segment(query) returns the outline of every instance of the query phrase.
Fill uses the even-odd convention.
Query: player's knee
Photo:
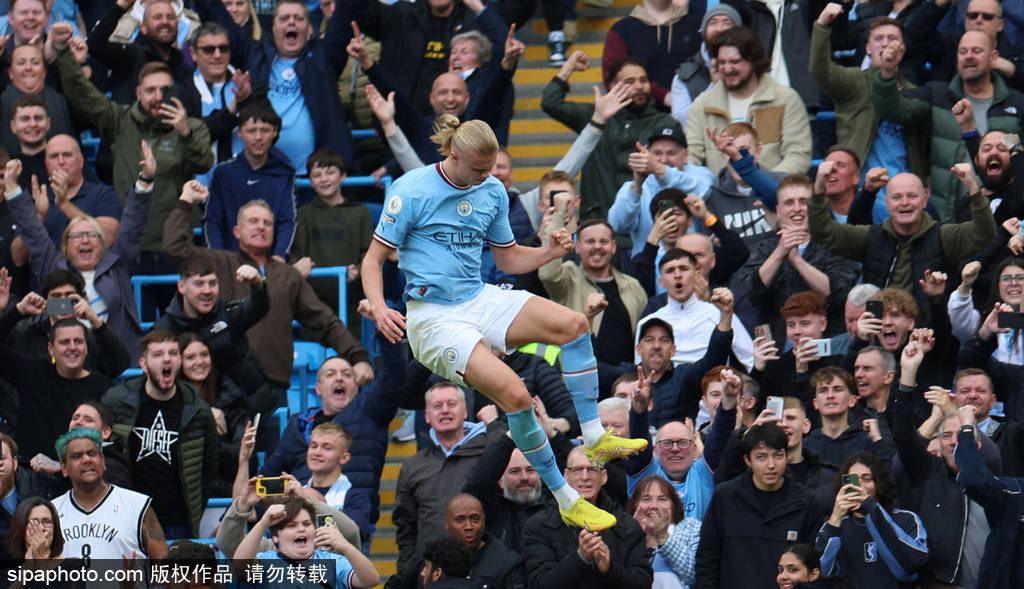
[[[572,312],[572,315],[569,317],[565,328],[564,341],[559,344],[568,343],[578,338],[589,331],[590,327],[589,322],[584,314],[577,312]]]
[[[532,405],[532,397],[524,386],[520,382],[520,386],[514,387],[508,391],[505,397],[505,403],[508,407],[504,409],[507,413],[529,409]]]

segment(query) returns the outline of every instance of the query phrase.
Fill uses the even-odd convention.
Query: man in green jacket
[[[142,158],[139,141],[146,140],[151,147],[157,162],[157,171],[149,216],[150,221],[142,242],[143,259],[138,269],[139,273],[153,273],[147,255],[160,253],[163,221],[175,206],[182,185],[210,168],[214,162],[209,130],[200,119],[187,116],[181,101],[172,96],[165,100],[164,89],[174,84],[169,66],[159,62],[150,62],[140,70],[135,102],[130,105],[120,105],[104,95],[86,78],[76,56],[83,55],[85,41],[71,38],[71,26],[67,23],[54,23],[49,33],[58,55],[57,61],[66,98],[72,109],[95,126],[102,137],[110,140],[114,163],[113,169],[115,189],[123,201],[138,175],[138,163]]]
[[[943,223],[953,221],[957,201],[962,195],[956,176],[949,171],[956,163],[969,161],[960,126],[950,109],[964,98],[972,103],[976,129],[983,135],[992,127],[1019,134],[1021,130],[1021,115],[1024,111],[1024,95],[1008,86],[1000,74],[993,70],[998,56],[993,39],[981,31],[966,31],[958,44],[957,65],[958,74],[948,83],[932,82],[908,92],[901,92],[897,83],[898,46],[890,45],[881,54],[881,65],[874,75],[872,102],[876,111],[887,113],[888,120],[905,126],[931,126],[931,197]]]
[[[651,88],[644,65],[632,57],[625,57],[614,64],[609,73],[613,88],[621,83],[628,87],[630,102],[604,124],[592,120],[595,105],[565,101],[569,88],[568,81],[573,72],[587,70],[590,61],[582,51],[576,51],[569,57],[556,75],[543,90],[541,106],[545,113],[579,134],[589,124],[603,131],[601,138],[583,168],[580,189],[583,198],[580,214],[581,219],[597,218],[605,219],[620,186],[634,177],[628,163],[628,155],[635,151],[637,142],[646,143],[656,130],[676,124],[670,115],[657,110],[651,98]]]
[[[897,45],[895,63],[884,64],[888,67],[899,66],[905,52],[903,28],[900,21],[887,17],[874,19],[869,27],[866,53],[870,60],[870,68],[840,66],[830,58],[832,51],[830,36],[832,23],[843,11],[842,5],[832,1],[823,10],[814,24],[811,37],[810,72],[833,101],[837,120],[836,131],[838,143],[849,147],[855,151],[866,169],[881,166],[887,168],[890,178],[901,172],[910,171],[922,178],[928,175],[929,126],[904,126],[882,118],[871,102],[871,96],[874,74],[883,64],[880,58],[883,50],[891,44]],[[904,89],[915,88],[897,70],[894,74],[897,87]]]
[[[209,406],[189,383],[179,377],[181,362],[176,334],[168,330],[156,329],[144,336],[140,345],[142,376],[127,380],[110,389],[101,401],[112,410],[114,418],[113,434],[127,451],[135,490],[153,498],[153,507],[168,539],[197,537],[202,516],[216,476],[219,447],[215,422]]]
[[[956,224],[939,224],[924,212],[929,197],[919,177],[909,173],[902,173],[893,177],[886,186],[886,204],[890,217],[880,224],[855,226],[837,223],[830,214],[823,188],[824,178],[830,173],[831,161],[819,166],[814,195],[808,204],[809,226],[812,240],[834,253],[849,259],[863,261],[863,282],[875,284],[881,288],[894,287],[913,293],[921,310],[930,308],[929,295],[922,287],[922,283],[930,286],[930,274],[941,272],[948,275],[955,271],[960,261],[978,252],[992,241],[996,234],[996,226],[988,200],[981,192],[970,163],[959,163],[949,171],[962,182],[970,195],[972,221]]]

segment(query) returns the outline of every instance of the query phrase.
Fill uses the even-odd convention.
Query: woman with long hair
[[[858,587],[871,587],[875,589],[899,588],[916,580],[918,572],[928,560],[927,534],[920,519],[914,512],[894,508],[895,488],[892,478],[881,459],[871,452],[858,452],[851,455],[842,466],[836,485],[837,494],[832,514],[818,533],[815,546],[821,553],[821,573],[826,576],[845,574],[850,576]]]
[[[987,303],[980,311],[973,306],[973,286],[982,270],[981,262],[975,261],[966,264],[961,273],[961,285],[950,294],[947,306],[954,336],[962,342],[966,342],[977,333],[983,319],[991,310],[996,303],[1008,304],[1019,312],[1024,302],[1024,257],[1008,257],[1000,263],[992,274],[992,282]],[[1011,329],[1008,333],[996,334],[997,344],[994,358],[1002,362],[1019,365],[1024,364],[1024,340],[1021,329]]]

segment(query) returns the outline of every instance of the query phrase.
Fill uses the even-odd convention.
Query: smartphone
[[[659,217],[666,211],[675,207],[675,203],[671,198],[666,198],[660,201],[659,200],[657,211]]]
[[[1024,329],[1024,313],[1016,312],[1000,312],[998,315],[998,328]]]
[[[262,477],[256,481],[256,487],[257,495],[261,497],[272,496],[277,496],[284,495],[287,482],[287,480],[280,477]]]
[[[336,526],[335,519],[333,515],[327,514],[318,514],[316,518],[316,527],[319,528],[329,526]]]
[[[866,305],[866,311],[872,313],[873,316],[878,319],[881,319],[883,314],[883,306],[882,301],[878,300],[869,300]]]
[[[812,339],[807,343],[813,343],[816,347],[815,355],[819,358],[821,358],[832,355],[831,350],[831,339]]]
[[[261,418],[261,413],[257,413],[254,418],[253,421],[252,425],[258,430]]]
[[[46,311],[48,316],[53,316],[70,315],[74,314],[75,299],[71,298],[51,298],[47,300]]]
[[[773,415],[780,418],[783,416],[784,404],[783,398],[778,396],[768,396],[766,404],[766,409],[772,411]]]
[[[856,486],[860,486],[859,475],[855,474],[842,474],[841,477],[841,486],[851,485]],[[847,489],[846,493],[851,493],[856,491],[851,489]]]
[[[170,98],[177,98],[177,93],[175,85],[171,84],[162,88],[162,103],[172,106],[174,106],[174,102]]]
[[[770,325],[766,323],[766,324],[757,325],[754,329],[754,335],[755,339],[760,337],[764,337],[766,341],[774,341],[771,332]]]

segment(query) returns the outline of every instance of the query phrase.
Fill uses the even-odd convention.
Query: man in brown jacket
[[[333,348],[353,366],[357,385],[363,386],[373,380],[374,375],[367,352],[330,309],[318,297],[295,267],[271,257],[271,250],[274,240],[274,219],[268,205],[260,200],[251,201],[240,209],[234,233],[239,241],[239,251],[215,250],[193,246],[189,221],[195,204],[206,200],[209,196],[208,189],[195,180],[184,184],[178,203],[168,216],[164,225],[162,253],[175,265],[192,256],[206,257],[214,264],[224,297],[231,299],[247,296],[247,286],[234,281],[234,273],[240,265],[249,264],[259,269],[268,279],[270,310],[265,317],[247,332],[249,341],[273,387],[281,394],[288,388],[293,357],[291,321],[295,320],[316,333],[321,344]]]

